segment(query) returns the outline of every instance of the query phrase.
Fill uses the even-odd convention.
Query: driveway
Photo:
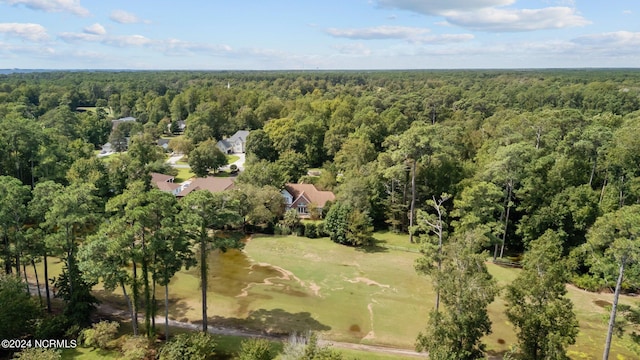
[[[239,171],[244,171],[245,155],[244,153],[234,153],[236,154],[230,154],[239,157],[239,159],[232,163],[224,166],[219,169],[221,170],[228,170],[230,166],[235,164],[238,167]]]
[[[170,156],[166,162],[172,165],[172,166],[176,164],[184,155],[180,154],[177,154]]]

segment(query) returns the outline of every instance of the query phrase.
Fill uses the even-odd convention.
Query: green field
[[[429,310],[433,307],[434,296],[429,279],[416,274],[413,265],[419,253],[389,249],[384,246],[400,246],[407,238],[391,233],[375,234],[379,244],[370,252],[334,244],[328,239],[310,239],[292,236],[257,236],[248,242],[243,252],[230,251],[225,254],[212,253],[210,257],[210,290],[208,306],[211,324],[236,327],[279,334],[312,330],[321,332],[326,340],[378,345],[411,349],[418,333],[426,324]],[[571,357],[578,359],[600,358],[605,337],[607,312],[602,305],[612,300],[612,295],[587,292],[568,286],[569,296],[573,301],[580,324],[580,332],[576,344],[570,348]],[[200,313],[198,268],[178,273],[170,285],[170,316],[176,320],[198,322]],[[514,331],[504,314],[504,302],[499,298],[488,308],[493,325],[493,333],[484,339],[491,355],[502,355],[516,340]],[[637,358],[629,338],[617,338],[613,340],[612,358],[625,359]],[[487,263],[489,270],[503,286],[514,280],[519,270]],[[108,295],[102,291],[97,291],[101,297],[114,301],[124,308],[124,302],[118,294]],[[622,296],[622,303],[638,303],[638,299]],[[59,270],[59,264],[52,264],[52,274]],[[163,290],[159,288],[157,298],[162,299]]]

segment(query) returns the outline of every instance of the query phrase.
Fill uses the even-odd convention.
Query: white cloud
[[[449,23],[470,29],[493,32],[506,32],[529,31],[548,29],[556,29],[570,27],[584,26],[590,24],[590,21],[577,14],[575,9],[564,7],[550,7],[542,9],[503,9],[491,8],[483,9],[473,12],[459,12],[453,11],[445,13],[445,17]]]
[[[377,40],[396,39],[405,40],[411,43],[428,44],[439,44],[468,41],[473,39],[475,35],[469,34],[454,34],[426,35],[431,31],[425,28],[394,26],[380,26],[378,27],[356,29],[341,29],[331,28],[326,30],[326,33],[334,37],[351,39],[356,40]],[[333,47],[342,52],[363,50],[354,45]],[[350,46],[354,47],[352,50]]]
[[[0,42],[0,59],[8,59],[14,64],[23,64],[26,59],[32,60],[35,59],[48,59],[56,55],[57,51],[53,48],[47,46],[33,45],[33,43],[22,44],[8,43]],[[17,65],[14,67],[19,67],[22,65]]]
[[[49,39],[46,29],[42,26],[38,24],[28,23],[0,23],[0,33],[4,33],[8,36],[18,37],[26,40],[35,41],[44,41]]]
[[[105,35],[106,31],[104,27],[100,24],[96,23],[94,24],[84,28],[83,31],[88,34],[99,35]]]
[[[340,53],[345,55],[358,56],[367,56],[371,55],[371,50],[364,45],[364,44],[358,43],[354,44],[335,45],[331,47],[335,49]]]
[[[429,44],[433,45],[440,44],[446,44],[469,41],[474,39],[476,37],[472,34],[443,34],[441,35],[425,36],[413,39],[412,38],[412,42],[424,44]]]
[[[132,13],[122,10],[114,10],[110,15],[110,19],[115,22],[122,24],[148,23],[150,21],[140,19],[139,17]]]
[[[109,37],[104,39],[103,43],[114,46],[121,47],[138,47],[150,45],[154,42],[152,40],[144,36],[140,35],[127,35],[125,36],[121,36]]]
[[[0,0],[0,2],[3,2],[13,6],[22,5],[34,10],[39,10],[47,12],[67,12],[84,17],[90,16],[90,12],[80,4],[80,0]]]
[[[219,45],[203,43],[185,41],[177,39],[164,39],[160,40],[152,39],[139,35],[112,36],[105,33],[92,33],[86,30],[82,33],[76,33],[68,32],[59,34],[59,38],[68,43],[72,43],[91,42],[121,48],[148,48],[169,55],[184,55],[188,53],[196,53],[212,55],[222,55],[234,53],[234,49],[227,45]]]
[[[588,25],[590,21],[579,15],[572,1],[560,0],[560,4],[569,6],[557,6],[538,9],[521,9],[506,7],[515,4],[515,0],[435,0],[431,1],[415,0],[378,0],[379,6],[410,11],[424,15],[441,16],[445,18],[447,24],[454,25],[475,30],[493,32],[504,32],[531,31],[547,29],[555,29]]]
[[[73,33],[67,32],[59,35],[60,38],[65,41],[70,43],[85,42],[96,42],[117,47],[142,47],[152,45],[156,42],[144,36],[140,35],[109,36],[101,34],[83,33]]]
[[[619,31],[615,32],[611,32],[598,34],[585,35],[572,40],[577,44],[594,48],[618,50],[629,49],[633,49],[640,53],[640,32]]]
[[[409,39],[417,37],[429,32],[431,30],[424,28],[396,26],[379,26],[377,27],[354,29],[344,29],[330,28],[326,30],[328,34],[335,37],[344,38],[365,40],[384,39]]]
[[[486,8],[492,8],[514,4],[516,0],[378,0],[378,5],[381,7],[397,9],[410,11],[426,15],[441,15],[446,12],[453,11],[468,12]]]
[[[217,45],[202,43],[190,42],[177,39],[166,39],[168,40],[157,41],[154,45],[157,50],[167,54],[176,54],[184,55],[184,52],[217,54],[231,53],[234,51],[233,48],[227,45]]]
[[[104,39],[104,37],[100,35],[88,33],[75,33],[65,32],[58,35],[62,40],[69,43],[84,42],[98,42]]]

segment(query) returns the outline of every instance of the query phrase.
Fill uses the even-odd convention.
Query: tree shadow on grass
[[[181,301],[182,299],[169,298],[169,317],[178,321],[188,322],[187,314],[194,308],[188,305],[188,303],[184,301]],[[162,300],[157,303],[158,314],[164,315],[164,300]]]
[[[130,314],[126,300],[123,295],[103,290],[94,290],[93,294],[100,302],[98,305],[98,310],[93,316],[98,320],[119,318],[129,320]],[[173,298],[169,297],[169,318],[184,322],[188,322],[187,314],[194,308],[180,298]],[[164,298],[160,299],[156,298],[156,316],[164,316]],[[144,314],[144,301],[140,301],[138,309],[139,314]],[[108,312],[106,315],[104,312]]]
[[[371,245],[357,248],[358,251],[361,251],[367,253],[384,253],[389,251],[389,249],[384,245],[386,245],[386,241],[373,238],[372,239]]]
[[[282,309],[274,309],[268,310],[264,309],[252,310],[246,318],[229,318],[217,316],[210,317],[209,324],[215,326],[238,328],[246,330],[259,332],[274,336],[286,335],[294,333],[303,333],[309,331],[324,331],[331,330],[330,326],[321,323],[312,317],[309,312],[290,313]]]

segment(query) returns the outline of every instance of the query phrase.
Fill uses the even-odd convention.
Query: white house
[[[217,146],[223,153],[227,154],[240,153],[245,153],[246,139],[250,132],[245,130],[240,130],[230,137],[229,138],[218,141]]]

